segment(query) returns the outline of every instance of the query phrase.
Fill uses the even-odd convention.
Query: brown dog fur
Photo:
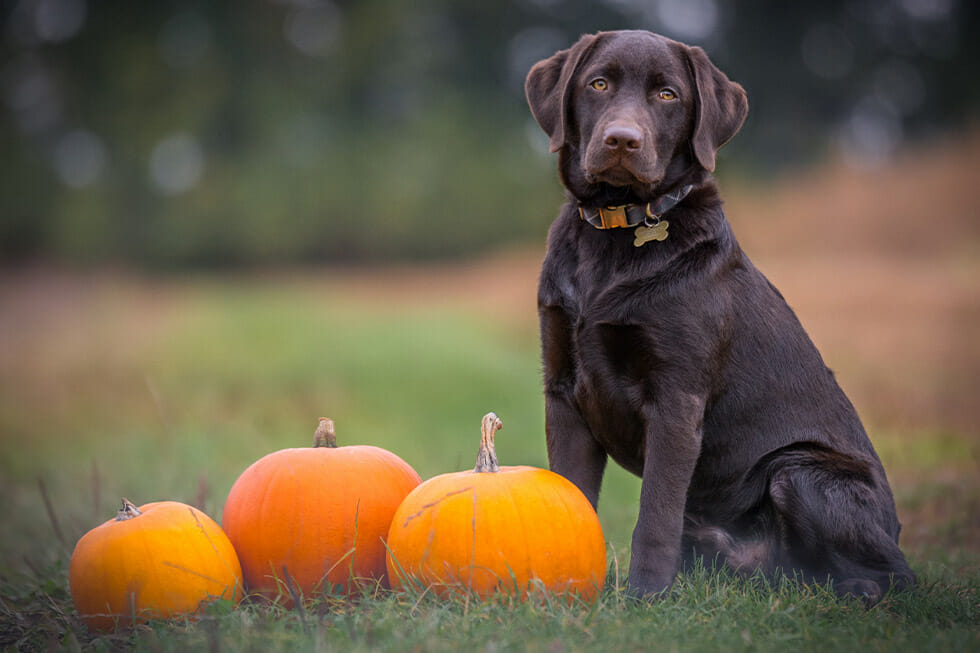
[[[786,573],[807,582],[832,582],[839,595],[861,596],[871,604],[890,588],[911,585],[915,578],[897,544],[900,527],[884,470],[853,407],[783,297],[744,255],[727,223],[712,175],[717,150],[737,133],[748,113],[746,93],[713,65],[704,51],[648,32],[624,31],[583,36],[576,44],[535,65],[527,77],[526,92],[531,111],[559,155],[559,175],[569,195],[550,231],[539,287],[548,451],[551,468],[574,482],[596,506],[608,456],[642,478],[639,514],[632,540],[629,587],[638,596],[658,595],[670,587],[682,563],[704,556],[744,572]],[[635,246],[632,228],[598,229],[582,219],[579,208],[651,204],[687,185],[689,193],[662,217],[670,222],[667,240]]]

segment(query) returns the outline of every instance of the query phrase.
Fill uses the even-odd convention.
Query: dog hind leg
[[[843,466],[838,458],[831,465],[822,459],[837,456],[831,452],[820,452],[811,456],[795,452],[790,461],[778,467],[771,476],[769,490],[780,532],[784,569],[802,572],[806,581],[824,582],[831,578],[838,596],[860,598],[869,606],[877,602],[890,587],[900,589],[914,583],[914,576],[897,544],[899,527],[887,485],[878,484],[868,465],[852,460]]]

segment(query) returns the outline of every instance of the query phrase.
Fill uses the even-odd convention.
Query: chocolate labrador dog
[[[584,36],[570,48],[534,65],[526,79],[526,94],[533,115],[558,153],[560,178],[569,194],[549,232],[538,297],[544,368],[547,447],[551,468],[573,481],[596,507],[607,456],[642,478],[639,515],[633,536],[628,588],[637,596],[657,595],[670,587],[680,567],[702,556],[746,573],[787,574],[807,583],[832,581],[836,593],[875,603],[888,588],[909,586],[915,579],[897,544],[900,528],[886,475],[853,407],[783,297],[743,253],[726,220],[713,175],[717,150],[736,134],[748,114],[747,94],[711,63],[704,51],[645,31],[619,31]]]

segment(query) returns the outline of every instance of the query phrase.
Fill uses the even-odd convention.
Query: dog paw
[[[881,600],[883,593],[881,586],[877,582],[867,579],[848,579],[835,585],[835,592],[840,598],[845,599],[860,600],[864,605],[867,610],[875,605]]]
[[[630,579],[627,583],[625,592],[628,597],[639,602],[651,604],[659,601],[666,597],[672,585],[672,582],[663,583],[661,582],[646,582]]]
[[[668,590],[666,589],[656,592],[645,591],[628,584],[625,589],[625,597],[630,601],[636,604],[654,605],[667,597]]]

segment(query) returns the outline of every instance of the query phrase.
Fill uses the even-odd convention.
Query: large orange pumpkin
[[[221,528],[206,514],[188,505],[173,501],[154,502],[138,507],[123,498],[123,507],[116,517],[89,531],[77,543],[71,558],[69,571],[70,591],[77,610],[89,627],[99,630],[110,630],[118,624],[124,626],[150,618],[164,618],[192,614],[204,603],[220,598],[237,601],[242,595],[242,573],[236,553]]]
[[[341,585],[348,591],[387,585],[384,541],[393,513],[404,498],[422,479],[403,459],[386,450],[370,445],[337,446],[333,421],[321,417],[312,448],[291,448],[270,453],[247,468],[235,482],[225,503],[222,524],[240,557],[247,589],[292,606],[292,595],[299,593],[308,598],[318,591],[330,591],[333,585]]]
[[[495,592],[513,593],[523,598],[540,589],[553,594],[578,595],[582,600],[592,601],[604,585],[606,570],[605,542],[597,515],[586,498],[573,483],[553,472],[529,466],[498,467],[493,440],[502,423],[492,412],[483,419],[481,445],[475,470],[438,475],[413,490],[397,510],[388,534],[389,553],[386,560],[393,587],[429,588],[440,595],[461,591],[485,597]]]

